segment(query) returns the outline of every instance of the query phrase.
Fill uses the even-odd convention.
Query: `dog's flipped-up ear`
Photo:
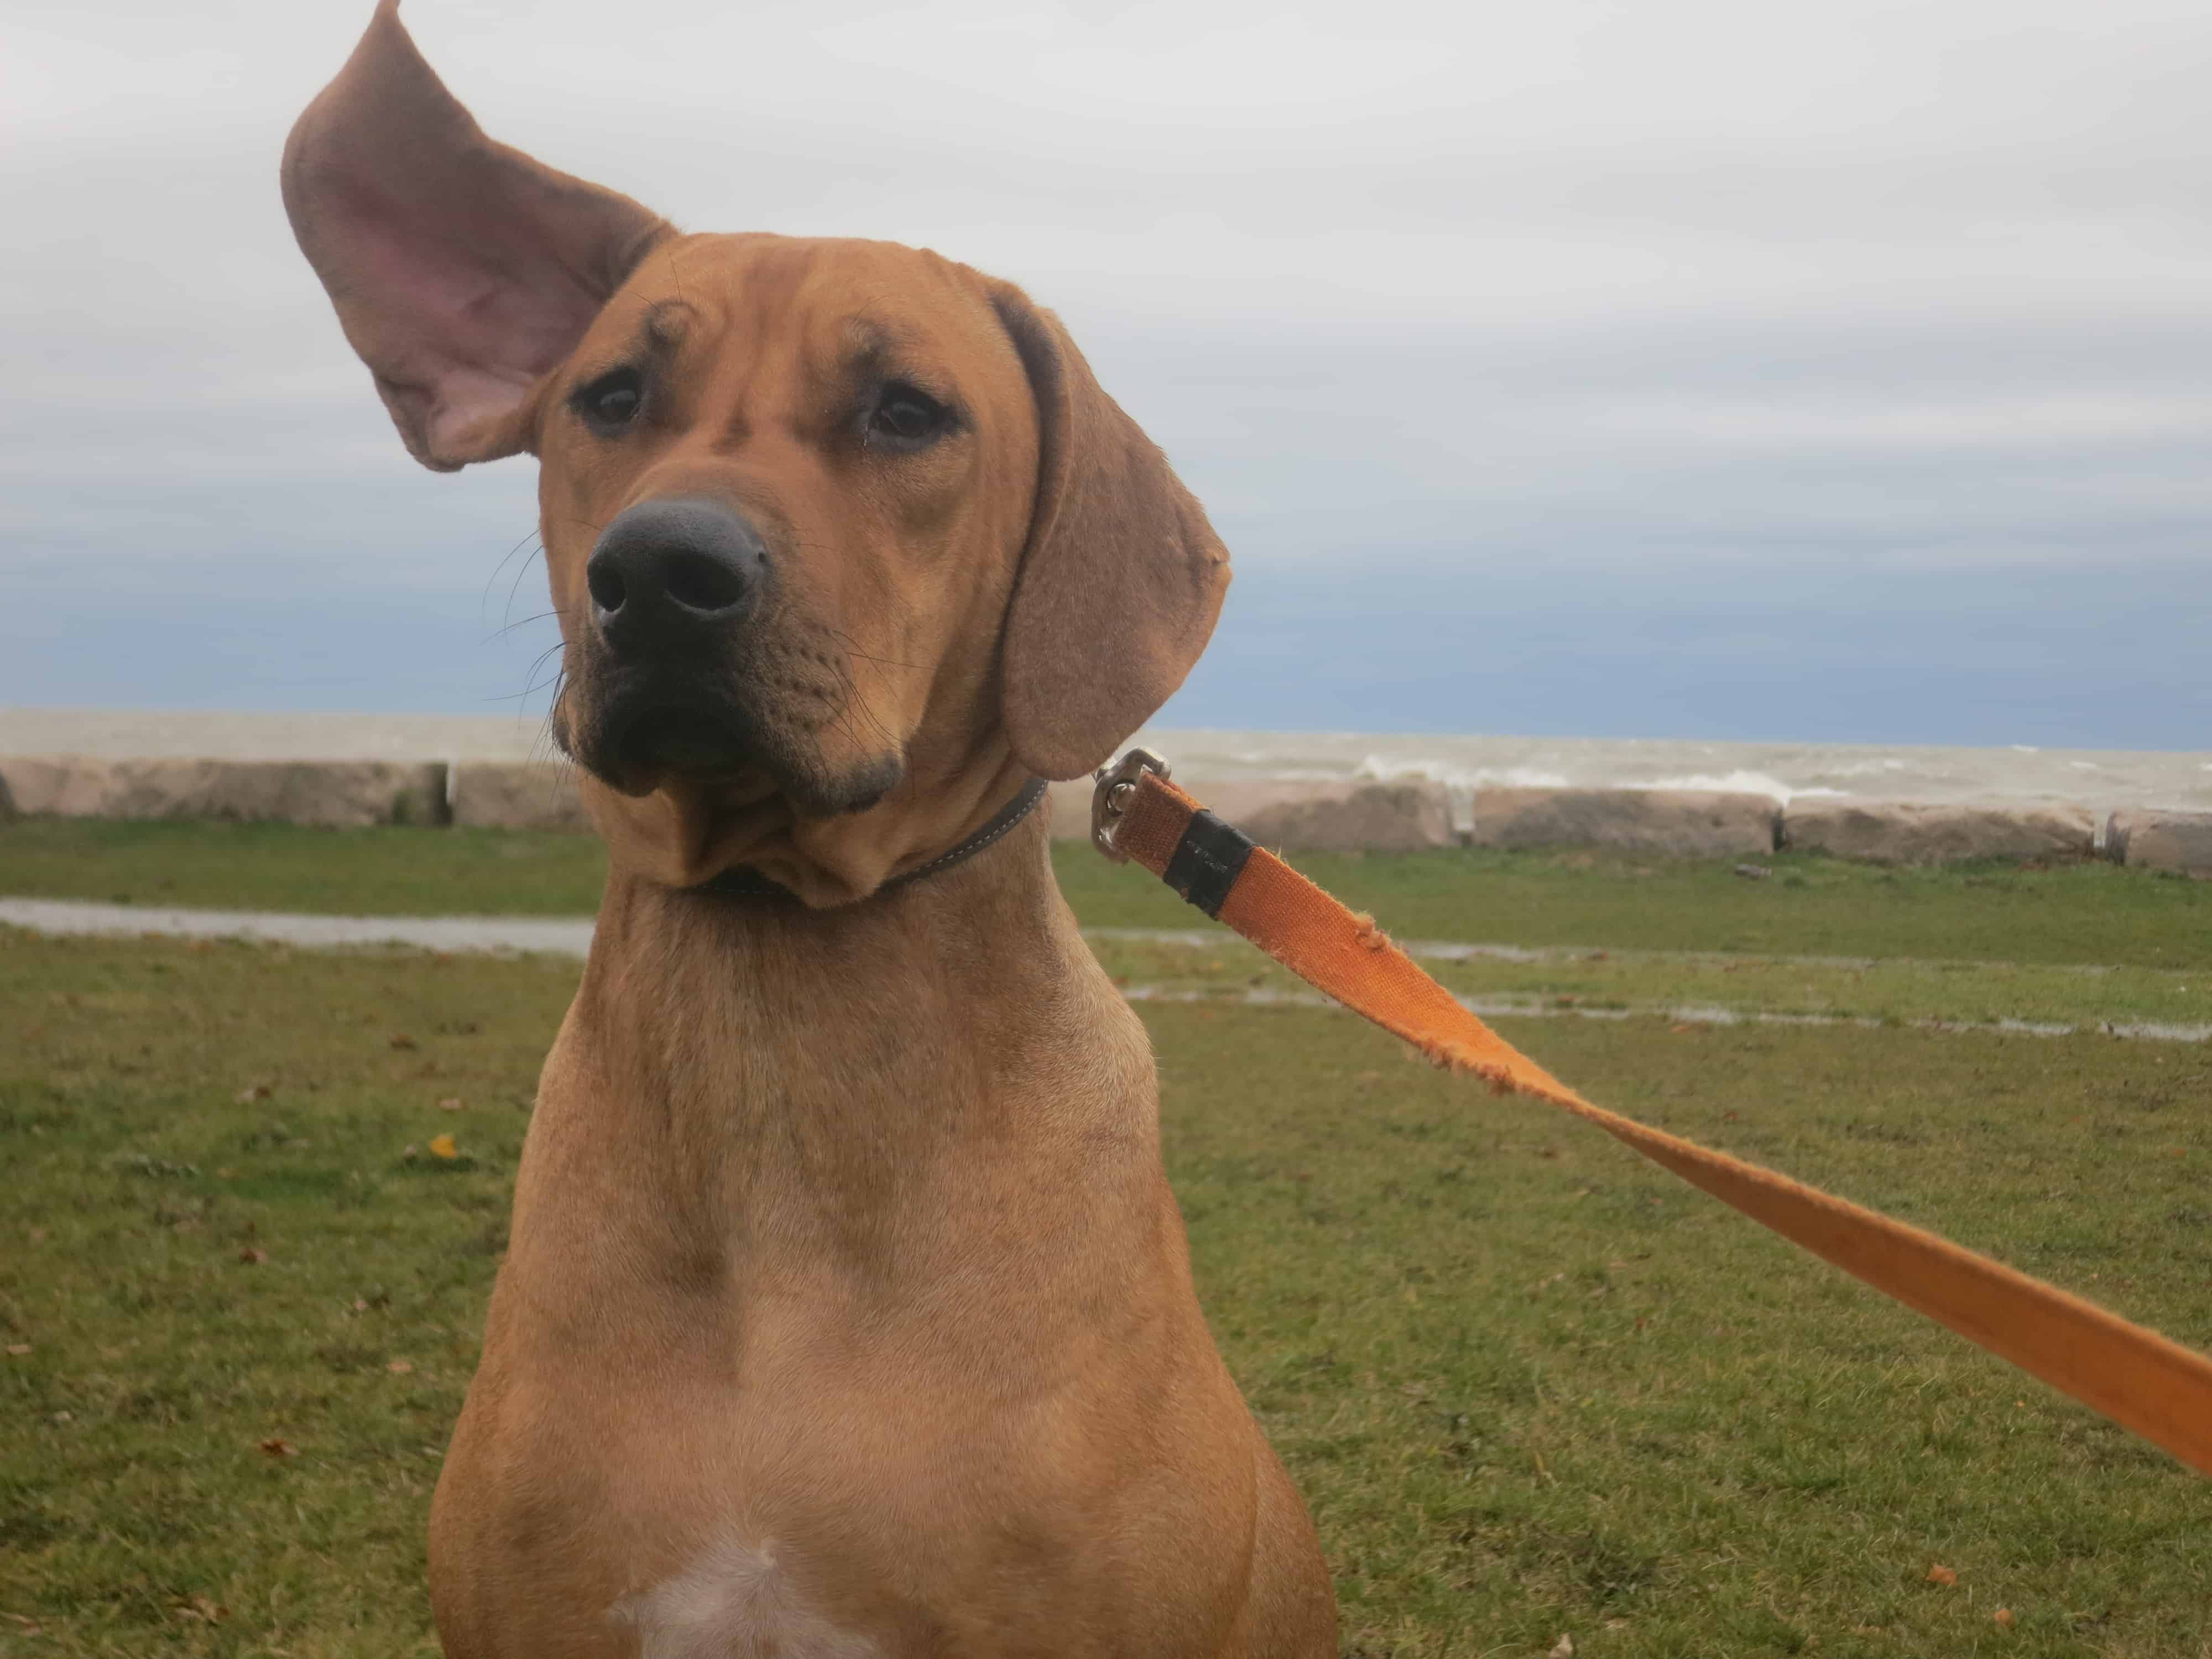
[[[487,137],[424,61],[398,18],[398,0],[383,0],[346,65],[294,125],[282,162],[283,198],[298,241],[327,289],[348,338],[365,362],[410,453],[439,471],[519,452],[528,445],[525,405],[536,380],[566,358],[614,290],[672,227],[631,199],[556,171]]]
[[[1033,389],[1039,420],[1040,462],[1035,508],[1003,635],[1003,725],[1015,756],[1036,775],[1058,781],[1093,771],[1179,687],[1211,636],[1230,579],[1229,556],[1196,501],[1175,476],[1164,455],[1102,389],[1057,318],[1009,284],[992,284],[992,302],[1018,348]]]

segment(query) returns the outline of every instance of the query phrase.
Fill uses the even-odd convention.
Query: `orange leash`
[[[1595,1123],[1655,1162],[1789,1239],[2148,1438],[2201,1472],[2212,1475],[2212,1359],[2063,1291],[1918,1229],[1597,1106],[1516,1051],[1394,945],[1370,918],[1356,915],[1168,782],[1164,763],[1140,750],[1098,775],[1093,839],[1110,858],[1134,860],[1327,995],[1417,1047],[1436,1064],[1480,1075],[1499,1092],[1514,1091],[1544,1100]]]

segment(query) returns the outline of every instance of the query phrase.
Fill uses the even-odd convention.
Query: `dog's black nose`
[[[603,532],[586,567],[594,625],[617,656],[645,655],[705,642],[748,611],[760,588],[766,557],[764,544],[750,524],[727,506],[703,498],[680,497],[643,502],[620,514]]]

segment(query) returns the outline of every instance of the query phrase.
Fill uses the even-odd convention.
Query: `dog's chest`
[[[770,1541],[752,1545],[731,1538],[707,1551],[678,1576],[617,1603],[609,1614],[613,1622],[638,1633],[640,1659],[882,1659],[882,1650],[871,1640],[839,1626],[799,1593]]]

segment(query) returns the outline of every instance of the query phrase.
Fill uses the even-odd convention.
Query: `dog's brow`
[[[854,372],[894,372],[910,366],[925,357],[924,338],[913,329],[873,316],[863,314],[847,318],[842,329],[846,348],[845,366]]]
[[[891,354],[902,343],[905,332],[878,319],[863,314],[847,318],[842,328],[850,362],[865,362]]]
[[[656,357],[664,357],[674,353],[696,314],[691,305],[681,300],[664,300],[654,302],[645,313],[639,335],[645,351]]]
[[[929,360],[915,332],[872,316],[861,315],[847,319],[842,330],[847,349],[842,369],[856,385],[896,380],[909,381],[944,402],[951,403],[954,393],[941,373],[927,367]]]

